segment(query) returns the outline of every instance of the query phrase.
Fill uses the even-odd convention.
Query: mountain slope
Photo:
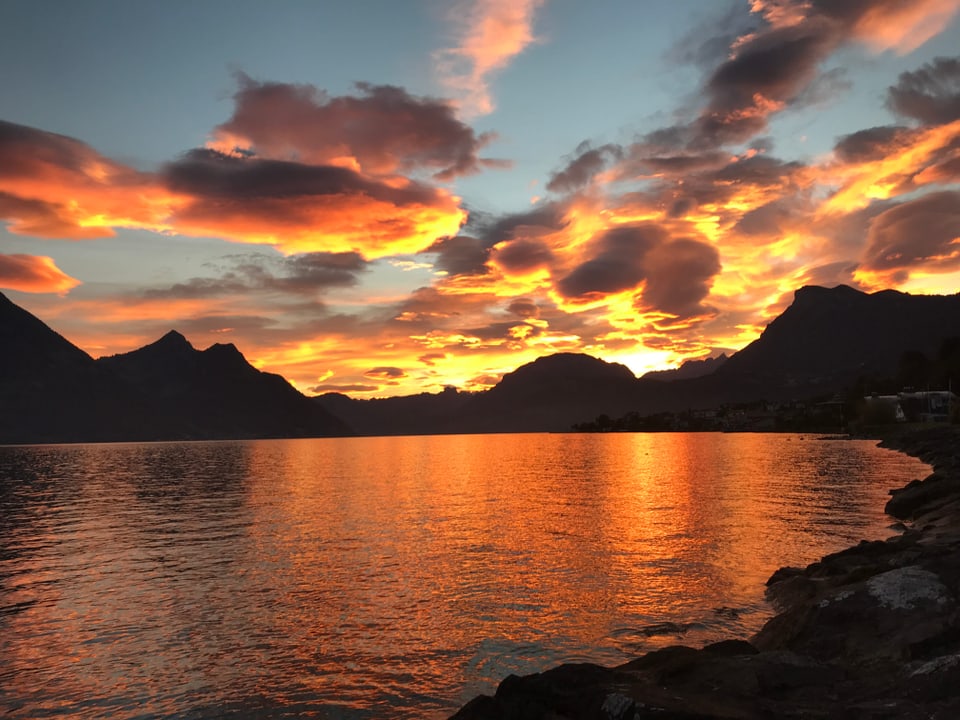
[[[0,442],[35,442],[92,440],[315,436],[348,433],[347,425],[360,434],[420,434],[462,432],[562,431],[603,414],[616,418],[632,411],[645,414],[764,399],[801,399],[849,387],[859,375],[893,375],[904,352],[919,351],[932,356],[945,338],[960,336],[960,296],[916,296],[893,291],[866,294],[842,285],[832,289],[805,287],[796,292],[794,301],[754,342],[719,365],[712,373],[691,379],[648,377],[637,379],[627,367],[585,355],[561,354],[543,357],[508,374],[493,389],[477,394],[449,392],[362,401],[336,394],[306,399],[281,377],[255,370],[233,345],[216,345],[199,352],[175,331],[139,350],[95,361],[24,310],[0,296]]]
[[[172,331],[158,341],[129,353],[102,358],[97,362],[139,392],[149,395],[156,406],[159,420],[155,432],[159,435],[195,438],[237,438],[304,437],[350,433],[344,424],[301,394],[279,375],[262,372],[251,366],[233,344],[216,344],[202,351],[197,350],[179,333]],[[167,428],[170,421],[175,423],[174,428]]]
[[[97,366],[93,359],[31,314],[16,305],[0,293],[0,442],[16,443],[90,440],[94,441],[109,440],[131,424],[144,409],[141,402],[124,402],[127,388]]]
[[[437,396],[420,396],[416,406],[401,398],[359,401],[340,396],[318,397],[317,401],[349,418],[360,434],[416,432],[423,433],[470,432],[561,431],[604,414],[616,418],[634,410],[642,415],[761,400],[807,399],[817,394],[842,390],[864,374],[892,375],[903,353],[916,350],[932,355],[945,338],[960,335],[960,296],[918,296],[892,291],[867,294],[842,285],[832,289],[805,286],[796,292],[794,301],[755,341],[736,354],[662,374],[651,373],[637,380],[627,368],[585,355],[561,354],[541,358],[505,376],[495,388],[469,397],[457,408],[443,407]]]
[[[254,369],[233,345],[215,345],[202,352],[193,348],[182,335],[171,331],[157,342],[130,353],[94,360],[39,320],[0,294],[0,443],[18,443],[274,437],[296,437],[350,434],[349,428],[293,388],[283,378]]]
[[[607,362],[584,354],[561,353],[537,359],[504,376],[495,387],[472,398],[457,418],[451,421],[451,426],[462,432],[564,431],[576,422],[602,414],[623,414],[636,406],[639,385],[636,376],[625,365]]]
[[[943,339],[960,334],[960,295],[946,296],[912,295],[890,290],[867,294],[846,286],[830,289],[807,286],[796,291],[794,302],[781,315],[771,322],[758,339],[733,356],[715,373],[715,377],[747,387],[761,388],[831,386],[842,385],[863,374],[893,375],[902,354],[907,351],[919,351],[929,355],[935,353]]]

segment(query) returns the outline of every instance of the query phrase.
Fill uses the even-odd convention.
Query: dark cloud
[[[418,357],[418,360],[424,364],[432,367],[436,365],[436,361],[445,360],[447,355],[444,353],[427,353]]]
[[[729,3],[727,8],[721,13],[709,13],[680,38],[666,53],[666,59],[669,64],[691,64],[705,71],[715,67],[729,57],[731,47],[737,39],[752,33],[758,29],[759,22],[757,17],[750,13],[746,3]]]
[[[368,270],[370,264],[357,252],[332,253],[326,252],[316,252],[284,257],[276,257],[254,254],[234,256],[228,259],[228,267],[219,277],[195,278],[164,288],[149,289],[143,293],[145,297],[158,298],[202,298],[244,293],[270,291],[310,296],[334,287],[346,287],[356,285],[360,274]]]
[[[509,312],[517,316],[525,319],[532,318],[538,318],[540,315],[540,309],[534,301],[529,299],[522,298],[512,301],[508,307]]]
[[[957,240],[960,236],[960,191],[943,191],[929,194],[893,207],[876,216],[870,225],[863,265],[867,269],[882,271],[918,268],[935,271],[960,268],[960,249],[957,245]]]
[[[196,149],[186,153],[182,158],[165,166],[163,173],[169,189],[198,198],[208,198],[217,202],[234,201],[246,203],[262,200],[305,198],[311,196],[344,195],[362,195],[388,203],[397,205],[430,203],[437,198],[437,191],[422,184],[411,183],[396,187],[368,178],[353,170],[344,167],[310,165],[297,162],[240,157],[208,149]]]
[[[762,154],[745,157],[732,156],[728,153],[722,153],[723,158],[689,171],[665,174],[646,184],[646,189],[640,192],[621,195],[621,201],[627,205],[662,209],[669,218],[682,218],[703,204],[722,205],[739,195],[749,197],[753,188],[763,192],[780,189],[792,193],[801,191],[798,180],[803,174],[806,166],[796,162],[786,162],[774,157]],[[748,202],[755,204],[753,198],[749,198]]]
[[[702,174],[700,177],[710,183],[722,183],[745,184],[760,187],[779,186],[803,169],[803,164],[796,162],[786,162],[774,157],[765,155],[755,155],[730,162],[714,171]]]
[[[694,198],[688,197],[677,197],[670,202],[666,210],[667,217],[674,219],[683,217],[696,208],[697,202]]]
[[[342,287],[355,285],[358,280],[358,275],[368,269],[369,263],[357,252],[315,252],[290,256],[282,259],[283,275],[271,279],[271,285],[277,289],[298,292],[311,292],[332,287]]]
[[[322,384],[310,387],[309,386],[308,391],[315,394],[334,393],[369,392],[373,392],[380,389],[380,385],[350,384]]]
[[[170,220],[182,232],[198,235],[212,234],[248,242],[275,244],[287,252],[309,250],[358,250],[370,258],[423,251],[442,237],[456,234],[464,218],[455,197],[441,189],[414,182],[381,181],[345,167],[310,165],[297,162],[243,157],[206,149],[193,151],[163,168],[162,174],[169,190],[188,200],[179,205]]]
[[[590,147],[588,143],[583,143],[576,149],[576,154],[562,170],[558,171],[552,175],[546,186],[548,191],[562,193],[568,192],[579,189],[589,183],[595,175],[607,167],[609,163],[619,160],[623,157],[623,150],[620,146],[612,144],[606,144],[596,148]]]
[[[854,164],[876,160],[906,148],[910,145],[915,133],[911,129],[901,126],[879,126],[855,132],[841,137],[837,142],[834,149],[836,157],[844,162]]]
[[[363,374],[367,377],[393,380],[403,378],[407,376],[406,372],[399,367],[381,366],[370,369]]]
[[[830,25],[812,19],[802,23],[759,33],[738,47],[735,55],[717,68],[705,84],[709,102],[694,125],[695,137],[692,144],[696,147],[714,147],[722,144],[743,142],[766,129],[768,116],[795,102],[817,77],[818,66],[837,45],[838,38]]]
[[[543,333],[542,329],[528,324],[513,322],[496,322],[480,327],[466,328],[458,331],[464,336],[476,338],[483,342],[488,342],[502,340],[515,340],[519,337],[515,333],[515,328],[522,328],[523,337],[536,337]]]
[[[0,157],[3,161],[0,165],[0,178],[29,176],[34,177],[39,166],[56,172],[65,171],[82,175],[91,162],[98,158],[97,153],[86,144],[70,137],[0,120]]]
[[[744,213],[737,222],[733,229],[738,233],[758,236],[769,235],[777,235],[794,220],[803,209],[798,207],[797,201],[793,196],[779,198]]]
[[[651,250],[645,260],[647,279],[642,295],[641,304],[654,309],[664,311],[684,319],[710,310],[701,304],[709,293],[713,277],[721,271],[718,251],[713,246],[691,239],[681,238],[662,244]]]
[[[707,312],[702,302],[709,292],[713,277],[721,270],[718,251],[712,246],[689,238],[671,239],[666,230],[651,223],[614,228],[603,233],[590,244],[590,257],[558,282],[558,290],[568,298],[598,299],[604,295],[644,286],[637,306],[647,310],[658,310],[683,318]]]
[[[427,252],[437,253],[435,264],[438,268],[454,276],[465,275],[485,275],[489,270],[486,265],[489,254],[489,248],[481,239],[465,235],[458,235],[454,237],[442,239],[433,245]]]
[[[293,157],[310,164],[328,164],[333,158],[354,157],[365,172],[381,173],[429,171],[440,181],[477,172],[482,167],[498,163],[479,158],[479,151],[494,138],[491,134],[476,135],[470,127],[458,120],[453,105],[441,100],[413,96],[400,87],[357,83],[357,95],[331,96],[312,85],[258,82],[243,74],[238,74],[239,88],[234,96],[235,106],[233,117],[216,128],[216,133],[225,142],[246,143],[256,154],[282,158]]]
[[[682,177],[689,173],[720,167],[729,162],[730,153],[718,151],[691,152],[667,145],[652,138],[656,133],[650,133],[639,142],[631,145],[623,160],[615,168],[615,176],[621,180],[654,175],[663,175],[673,177]]]
[[[537,238],[541,235],[562,229],[565,225],[562,207],[556,203],[546,203],[526,212],[497,216],[473,212],[467,226],[471,233],[439,240],[427,252],[437,252],[436,266],[452,275],[484,275],[489,272],[488,261],[491,256],[491,250],[495,245],[502,244],[497,251],[497,259],[507,258],[501,264],[521,271],[550,260],[550,249]]]
[[[507,270],[516,273],[528,272],[537,268],[549,266],[553,258],[553,254],[550,248],[545,242],[535,239],[517,239],[499,246],[494,250],[493,257],[496,263]]]
[[[591,298],[634,288],[646,278],[645,257],[651,249],[666,241],[667,235],[663,229],[651,224],[616,227],[603,233],[591,243],[590,257],[557,283],[558,288],[563,295],[569,298]]]
[[[887,103],[889,108],[899,115],[915,119],[926,125],[946,124],[960,119],[960,57],[939,57],[915,71],[901,73],[896,84],[889,89]]]
[[[713,69],[704,80],[703,93],[708,99],[691,122],[680,122],[648,134],[638,148],[631,149],[631,157],[684,157],[679,151],[703,151],[746,142],[766,129],[771,115],[791,108],[823,104],[849,88],[849,82],[841,69],[820,70],[825,60],[843,44],[863,40],[880,49],[910,49],[943,28],[950,15],[941,0],[917,0],[909,5],[901,0],[818,0],[808,3],[774,0],[753,0],[751,17],[745,17],[742,3],[713,27],[697,29],[669,57]],[[903,113],[930,123],[956,117],[956,60],[940,59],[920,73],[902,75],[901,82],[891,93],[891,104]],[[642,146],[657,146],[656,153]]]
[[[389,321],[403,326],[403,333],[409,333],[411,324],[417,325],[419,331],[427,331],[449,319],[486,309],[489,300],[488,296],[466,293],[445,294],[435,286],[418,288],[401,302],[389,308]]]
[[[545,203],[527,212],[510,214],[493,218],[487,217],[481,217],[472,228],[474,234],[481,239],[485,247],[491,247],[506,240],[510,240],[528,235],[532,231],[540,232],[561,230],[565,225],[563,207],[556,203]]]

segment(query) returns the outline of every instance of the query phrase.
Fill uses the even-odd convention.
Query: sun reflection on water
[[[506,673],[529,673],[563,661],[623,662],[637,652],[679,642],[694,644],[755,631],[770,611],[762,600],[763,582],[780,565],[804,563],[865,537],[889,535],[881,510],[887,489],[926,474],[923,464],[861,441],[825,442],[799,435],[640,434],[632,435],[503,435],[0,448],[0,705],[12,718],[57,713],[91,717],[181,716],[214,717],[233,711],[252,717],[442,717],[477,692],[489,692]]]

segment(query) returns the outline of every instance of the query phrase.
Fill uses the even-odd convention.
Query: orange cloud
[[[430,187],[404,178],[371,178],[348,168],[306,165],[284,161],[230,156],[211,150],[196,151],[166,167],[163,174],[170,190],[185,199],[169,219],[175,231],[198,236],[213,235],[236,241],[273,245],[284,253],[357,251],[369,259],[419,252],[428,248],[440,237],[455,235],[467,215],[459,206],[459,198],[442,189]]]
[[[458,47],[442,50],[435,54],[441,81],[460,97],[461,113],[468,118],[493,112],[494,104],[489,87],[490,76],[503,68],[535,40],[532,28],[534,15],[545,0],[461,0],[453,12],[462,18]]]
[[[0,254],[0,288],[12,289],[30,293],[54,293],[63,294],[82,283],[60,271],[51,257],[20,254]]]
[[[903,284],[912,273],[945,273],[960,270],[960,191],[943,191],[928,194],[893,207],[876,216],[870,224],[860,277],[871,286]]]
[[[957,156],[956,139],[960,134],[960,118],[952,123],[909,131],[904,129],[887,142],[874,144],[868,153],[852,158],[839,154],[840,162],[823,166],[820,181],[826,185],[835,184],[840,185],[829,199],[819,208],[818,215],[846,213],[868,206],[872,201],[886,199],[901,193],[908,192],[926,184],[950,178],[943,162],[953,162]]]
[[[943,30],[960,8],[960,0],[912,0],[906,3],[898,0],[887,0],[883,2],[876,2],[854,21],[853,30],[856,38],[866,43],[876,51],[893,50],[900,54],[906,54],[916,49]]]
[[[39,237],[85,239],[112,236],[118,227],[191,235],[220,237],[230,241],[272,245],[284,252],[359,252],[369,259],[422,251],[443,237],[455,235],[467,216],[457,197],[448,191],[400,176],[372,176],[344,167],[273,160],[201,150],[192,151],[153,174],[137,172],[106,159],[78,140],[0,121],[0,218],[10,221],[9,231]]]
[[[85,239],[112,236],[116,227],[125,227],[166,230],[165,220],[176,200],[149,175],[138,172],[107,159],[85,144],[71,138],[11,123],[0,121],[0,218],[10,221],[9,231],[18,234],[49,238]]]

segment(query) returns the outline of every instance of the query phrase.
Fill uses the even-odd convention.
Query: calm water
[[[223,716],[349,718],[443,717],[478,692],[490,692],[505,674],[533,672],[566,660],[619,663],[639,652],[667,644],[692,644],[755,631],[770,613],[762,599],[764,581],[779,565],[804,563],[861,539],[890,536],[882,509],[888,489],[926,474],[927,466],[864,441],[824,441],[801,435],[621,434],[460,436],[199,443],[0,447],[0,711],[13,718],[61,715],[122,718]]]

